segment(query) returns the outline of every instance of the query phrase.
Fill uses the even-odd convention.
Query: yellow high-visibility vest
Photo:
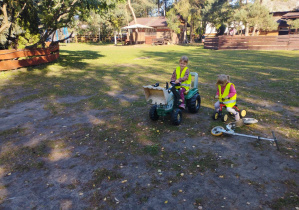
[[[219,95],[219,101],[224,103],[226,106],[227,107],[233,107],[236,103],[237,94],[236,94],[232,97],[229,99],[227,99],[221,100],[225,97],[229,95],[229,93],[231,85],[236,86],[232,83],[228,83],[226,86],[224,91],[222,95],[221,90],[221,85],[218,85]]]
[[[178,89],[182,87],[183,87],[187,90],[186,91],[190,89],[192,79],[191,76],[190,72],[189,71],[189,75],[187,80],[181,83],[181,86],[176,86],[176,89]],[[185,73],[188,68],[189,67],[185,67],[181,73],[180,72],[180,67],[177,67],[176,70],[176,78],[177,80],[184,77],[185,75]]]

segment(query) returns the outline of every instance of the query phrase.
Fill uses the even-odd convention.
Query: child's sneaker
[[[235,121],[235,125],[236,127],[240,127],[244,125],[244,123],[242,119],[238,119],[240,120]]]
[[[185,104],[181,104],[180,103],[179,108],[184,109],[185,109]]]
[[[240,117],[239,112],[236,112],[235,117],[235,121],[239,121],[240,119]]]

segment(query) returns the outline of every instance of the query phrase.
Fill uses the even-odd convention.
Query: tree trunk
[[[185,22],[184,27],[184,43],[188,43],[187,34],[187,22]]]
[[[116,30],[114,33],[114,44],[117,45]]]
[[[101,40],[101,30],[99,26],[99,43]]]
[[[249,23],[246,23],[245,26],[245,36],[248,36],[249,34]],[[246,4],[248,4],[248,0],[246,0]]]
[[[190,23],[191,21],[190,26],[190,43],[193,43],[194,40],[192,34],[193,36],[193,25],[191,20]]]
[[[130,0],[128,0],[128,6],[131,12],[134,19],[135,24],[137,24],[137,21],[133,8],[132,8]]]
[[[249,36],[249,23],[246,23],[245,26],[245,36]]]
[[[158,16],[160,16],[160,0],[157,0],[158,12]]]
[[[137,20],[133,9],[131,5],[131,1],[130,3],[131,0],[128,0],[128,5],[134,19],[135,24],[137,24]],[[132,40],[130,37],[130,43],[132,46]],[[136,28],[137,32],[136,30],[138,36],[138,31]]]
[[[164,0],[164,17],[166,17],[166,9],[167,5],[166,7],[167,1],[168,0]]]
[[[255,31],[256,33],[257,26],[255,25],[253,29],[252,35],[250,36],[255,36]]]
[[[7,11],[6,6],[7,8],[7,4],[4,4],[2,8],[1,9],[4,17],[2,18],[4,18],[2,24],[0,28],[0,33],[6,29],[6,28],[10,27],[11,24],[8,20]]]

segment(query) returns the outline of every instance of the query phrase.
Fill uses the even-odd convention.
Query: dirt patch
[[[88,108],[84,101],[93,96],[71,96],[55,98],[57,104],[68,104],[54,113],[48,107],[48,100],[44,98],[21,102],[0,110],[0,141],[1,147],[0,170],[0,206],[4,209],[21,209],[25,207],[33,209],[87,209],[91,208],[110,209],[247,209],[291,209],[299,206],[298,191],[299,170],[298,159],[298,144],[283,138],[279,139],[281,151],[277,151],[275,145],[265,141],[257,142],[252,139],[230,136],[215,137],[210,134],[210,109],[203,106],[197,114],[183,113],[184,122],[178,127],[171,126],[169,116],[154,123],[148,119],[149,106],[137,104],[138,100],[145,100],[137,95],[129,95],[118,92],[107,93],[121,101],[136,103],[136,109],[131,112],[109,108],[100,110]],[[240,132],[257,134],[249,127],[237,130]],[[279,111],[284,107],[265,104],[263,105]],[[13,92],[15,98],[22,98],[23,92]],[[265,122],[261,126],[268,126]]]

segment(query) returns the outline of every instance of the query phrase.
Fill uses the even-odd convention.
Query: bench
[[[164,38],[155,38],[157,39],[152,39],[152,43],[155,45],[162,45],[166,44]]]

